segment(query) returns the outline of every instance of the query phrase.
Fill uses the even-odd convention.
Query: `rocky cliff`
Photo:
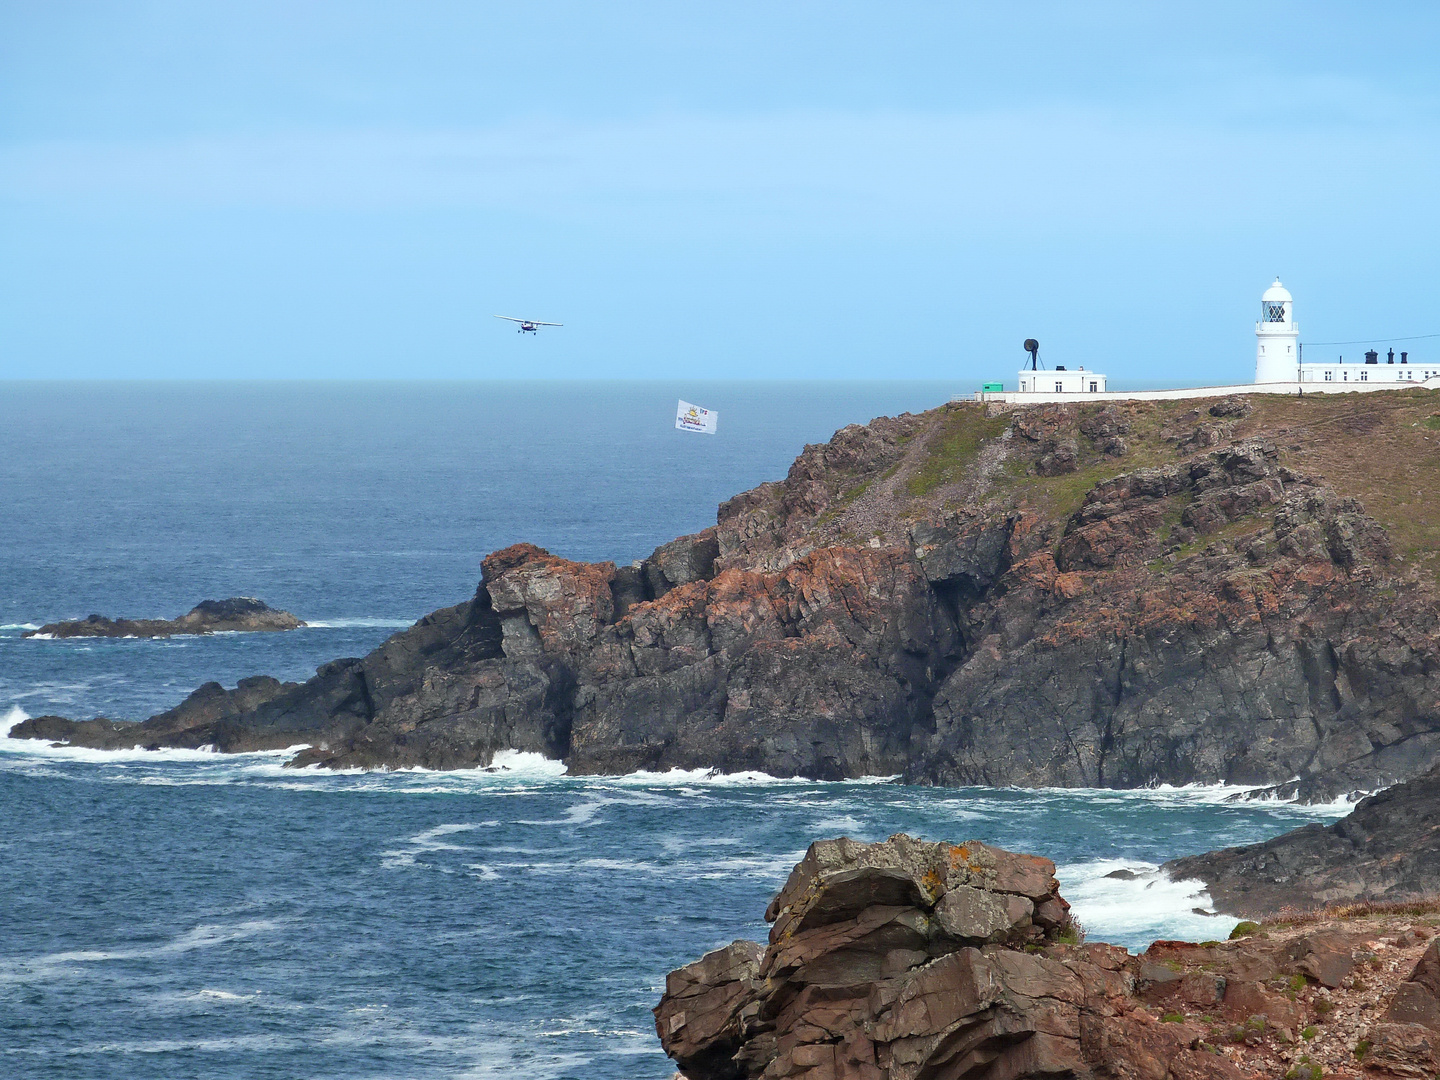
[[[783,481],[765,484],[722,505],[714,528],[671,542],[634,566],[574,563],[524,544],[488,556],[473,599],[431,615],[363,659],[335,660],[302,685],[254,678],[229,691],[211,683],[175,709],[141,724],[37,718],[11,733],[96,745],[213,745],[227,751],[310,743],[299,764],[481,766],[503,747],[561,756],[577,774],[699,766],[826,778],[899,773],[916,783],[1133,786],[1158,781],[1285,785],[1305,798],[1380,787],[1440,764],[1440,633],[1432,557],[1440,547],[1440,517],[1426,497],[1440,465],[1434,395],[1419,390],[1367,395],[1008,408],[965,403],[842,429],[828,444],[806,447]]]
[[[61,638],[84,637],[126,637],[149,638],[191,634],[200,635],[221,632],[252,632],[292,630],[307,625],[288,612],[271,608],[261,600],[247,597],[233,597],[225,600],[204,600],[187,613],[171,620],[110,618],[95,613],[85,619],[50,623],[22,636]]]
[[[1362,800],[1351,814],[1330,826],[1313,824],[1258,844],[1179,859],[1166,864],[1164,870],[1175,878],[1203,880],[1217,909],[1251,917],[1289,909],[1306,909],[1353,901],[1393,902],[1440,894],[1440,772],[1440,768]]]
[[[1440,953],[1432,914],[1338,916],[1286,924],[1238,927],[1249,934],[1229,942],[1157,942],[1138,957],[1110,945],[1081,943],[1047,861],[979,844],[926,843],[901,834],[874,845],[834,839],[813,844],[765,913],[772,926],[767,944],[739,940],[671,973],[654,1014],[661,1044],[688,1080],[1013,1080],[1044,1077],[1227,1080],[1369,1075],[1431,1077],[1440,1066]]]

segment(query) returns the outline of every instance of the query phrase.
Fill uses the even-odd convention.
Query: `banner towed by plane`
[[[677,429],[692,432],[713,434],[717,432],[718,413],[680,400],[678,406],[675,425]]]

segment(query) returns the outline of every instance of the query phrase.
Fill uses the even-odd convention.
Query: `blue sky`
[[[0,0],[0,377],[784,377],[1013,379],[1025,336],[1040,338],[1043,358],[1133,378],[1195,383],[1251,378],[1258,296],[1277,272],[1295,292],[1303,341],[1440,333],[1440,63],[1440,5],[1415,3],[743,3],[155,2]],[[493,312],[565,322],[535,339],[511,333]],[[1412,343],[1416,355],[1440,353],[1437,339]]]

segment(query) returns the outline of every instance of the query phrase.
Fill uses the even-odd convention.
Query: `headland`
[[[826,779],[895,775],[915,784],[1113,787],[1195,783],[1249,785],[1257,794],[1324,802],[1411,781],[1440,765],[1440,607],[1435,594],[1440,513],[1430,497],[1440,465],[1440,400],[1418,388],[1360,395],[1239,395],[1203,401],[1076,402],[1027,406],[965,402],[841,429],[829,442],[806,447],[783,479],[740,494],[719,507],[716,527],[669,542],[636,564],[575,563],[522,543],[487,556],[474,597],[430,614],[365,657],[333,660],[302,684],[257,675],[229,690],[213,682],[149,721],[34,717],[10,734],[104,748],[163,746],[245,751],[305,745],[294,766],[484,768],[500,750],[533,751],[564,761],[573,774],[704,768]],[[1337,875],[1287,894],[1312,904],[1434,891],[1433,869],[1416,876],[1371,873],[1352,847],[1322,856]],[[1227,888],[1228,862],[1186,871],[1215,884],[1219,907],[1244,912],[1274,909],[1271,894]],[[1387,845],[1414,842],[1388,825],[1364,846],[1380,860]]]

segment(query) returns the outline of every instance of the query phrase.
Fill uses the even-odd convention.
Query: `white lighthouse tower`
[[[1262,318],[1256,325],[1257,345],[1255,383],[1295,383],[1299,381],[1299,329],[1293,318],[1293,298],[1277,277],[1272,286],[1265,291],[1262,297]]]

